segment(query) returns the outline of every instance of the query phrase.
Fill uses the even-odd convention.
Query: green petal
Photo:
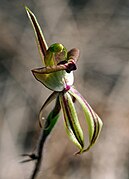
[[[59,93],[58,95],[58,92],[53,92],[47,99],[43,105],[42,106],[39,113],[39,123],[42,128],[44,127],[44,125],[45,121],[43,116],[44,114],[44,110],[57,96],[58,98]]]
[[[80,153],[83,149],[84,145],[83,133],[80,125],[78,119],[77,114],[75,109],[74,104],[70,95],[67,91],[66,93],[61,93],[59,97],[60,97],[60,100],[61,106],[63,110],[65,122],[65,125],[66,131],[69,137],[73,142],[80,150]]]
[[[59,97],[57,97],[55,106],[48,116],[46,120],[45,125],[43,131],[44,129],[43,133],[44,131],[44,138],[46,141],[46,139],[51,132],[57,121],[59,117],[61,106],[60,107]]]
[[[41,58],[44,63],[44,57],[46,54],[46,50],[47,52],[48,47],[43,34],[39,24],[35,16],[30,10],[29,8],[25,6],[26,11],[33,27],[36,38],[37,43],[38,47],[41,57]]]
[[[82,151],[84,152],[90,149],[90,148],[96,141],[99,136],[103,124],[101,120],[98,116],[93,110],[87,102],[75,88],[70,88],[69,93],[77,99],[81,105],[83,109],[85,115],[86,121],[88,125],[89,139],[89,146],[85,149]],[[77,155],[79,153],[78,151]]]

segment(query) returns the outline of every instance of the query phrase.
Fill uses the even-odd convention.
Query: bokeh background
[[[18,1],[0,0],[0,179],[28,179],[34,167],[34,162],[21,164],[20,162],[24,159],[20,154],[27,153],[31,153],[33,150],[37,141],[39,133],[38,121],[38,113],[40,108],[47,97],[51,92],[38,82],[34,78],[31,73],[31,69],[42,66],[35,41],[33,30],[24,9],[24,4],[28,5],[37,17],[49,45],[56,42],[59,42],[65,45],[68,50],[74,47],[79,48],[81,53],[78,63],[78,69],[75,74],[75,87],[79,90],[102,119],[104,124],[100,138],[96,144],[89,152],[79,156],[72,155],[77,150],[74,146],[68,139],[64,129],[63,116],[61,117],[45,145],[44,152],[44,158],[40,172],[37,178],[54,179],[129,179],[129,0],[40,0],[30,0]],[[79,118],[83,121],[83,117],[81,107],[77,106]],[[45,115],[50,111],[46,111]]]

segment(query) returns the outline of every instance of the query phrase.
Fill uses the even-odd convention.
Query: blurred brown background
[[[123,179],[129,179],[129,0],[40,0],[27,0],[22,1],[15,0],[11,1],[7,0],[0,0],[0,179],[28,179],[33,169],[33,162],[23,164],[19,163],[24,158],[20,156],[23,153],[31,152],[35,146],[39,131],[37,121],[39,109],[46,98],[51,92],[35,80],[31,73],[31,69],[42,66],[36,45],[33,31],[23,6],[24,4],[28,5],[37,17],[41,25],[49,45],[55,42],[59,42],[65,45],[69,49],[76,47],[80,49],[81,53],[78,63],[78,69],[75,74],[75,86],[84,96],[95,110],[102,118],[104,125],[100,138],[94,147],[89,152],[79,156],[72,156],[76,149],[72,143],[68,139],[63,126],[63,117],[61,117],[46,143],[44,153],[44,161],[38,179],[44,178],[47,179]],[[82,110],[78,105],[78,111],[81,121],[82,115]]]

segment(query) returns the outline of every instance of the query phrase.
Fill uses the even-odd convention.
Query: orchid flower
[[[98,115],[94,111],[88,103],[81,94],[77,91],[73,85],[74,80],[73,71],[77,69],[76,64],[79,57],[79,51],[76,47],[69,51],[61,44],[59,43],[52,44],[50,47],[48,47],[41,29],[39,24],[35,16],[28,7],[25,7],[29,18],[33,27],[35,34],[38,47],[42,62],[43,62],[43,67],[32,70],[34,77],[45,86],[49,89],[53,91],[53,92],[48,98],[41,108],[39,115],[39,121],[40,125],[44,132],[45,138],[50,134],[58,119],[62,109],[64,116],[64,122],[66,131],[71,141],[78,147],[79,151],[76,152],[76,154],[80,154],[84,152],[89,150],[97,140],[101,130],[102,126],[102,122]],[[88,127],[89,143],[87,147],[85,147],[84,137],[83,133],[77,114],[74,103],[75,99],[79,102],[82,107],[87,125]],[[56,99],[55,105],[54,107],[46,119],[42,116],[44,115],[44,110],[50,102],[51,102]]]

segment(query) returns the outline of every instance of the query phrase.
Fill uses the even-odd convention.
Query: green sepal
[[[58,97],[58,92],[56,92],[54,91],[47,99],[45,102],[42,106],[39,113],[39,124],[41,128],[43,128],[45,123],[44,114],[44,110],[54,99]]]
[[[45,40],[45,38],[38,22],[35,16],[27,6],[25,6],[25,9],[27,13],[29,18],[34,30],[35,35],[38,48],[41,58],[44,64],[44,57],[46,54],[46,52],[48,48],[47,44]]]
[[[101,131],[102,127],[103,124],[101,120],[98,116],[93,110],[87,102],[83,97],[75,88],[71,87],[69,91],[70,94],[74,97],[75,97],[82,107],[84,112],[86,121],[88,125],[89,140],[89,144],[87,148],[83,150],[83,152],[88,151],[93,145],[97,140]],[[81,153],[79,152],[75,153],[77,154]]]
[[[80,149],[80,154],[83,149],[84,145],[84,139],[82,130],[79,122],[78,119],[75,107],[74,108],[74,104],[70,94],[68,92],[64,93],[62,92],[60,95],[60,100],[61,106],[63,110],[64,115],[66,132],[67,132],[68,136],[76,146]]]
[[[59,97],[57,97],[56,102],[56,103],[53,109],[48,116],[46,120],[45,125],[43,129],[44,134],[44,138],[46,141],[46,139],[51,132],[55,125],[59,117],[61,106],[60,108]]]

